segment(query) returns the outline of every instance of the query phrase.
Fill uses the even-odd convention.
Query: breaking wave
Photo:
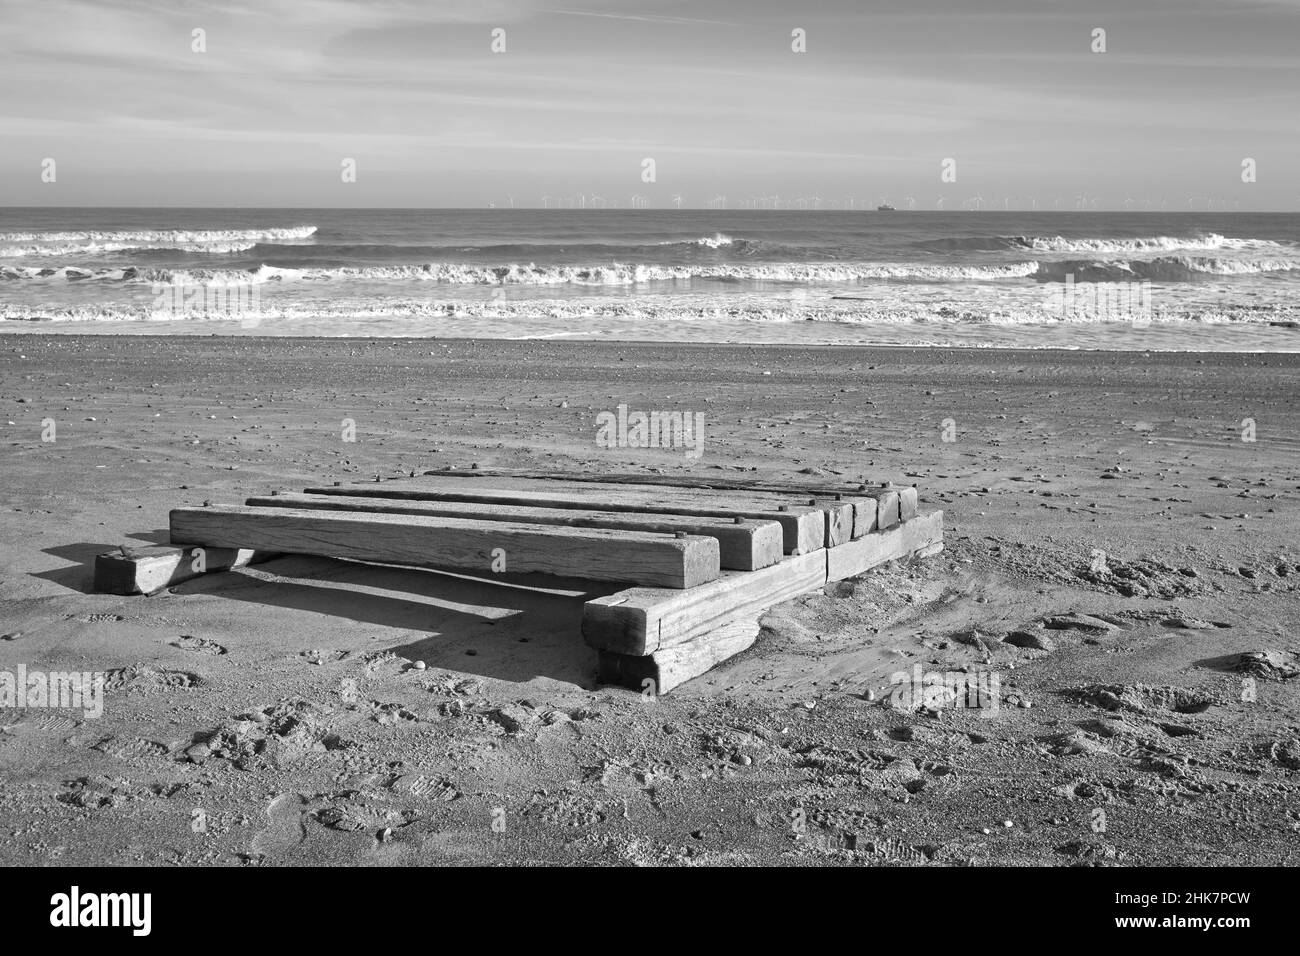
[[[34,258],[79,255],[95,255],[140,250],[157,251],[161,250],[211,254],[227,254],[252,250],[259,244],[255,241],[173,242],[123,241],[96,241],[73,244],[55,243],[39,243],[20,246],[0,247],[0,258]]]
[[[1278,249],[1283,248],[1282,244],[1271,240],[1230,238],[1217,234],[1210,234],[1205,236],[1185,238],[1163,236],[1134,238],[1068,239],[1061,237],[1044,237],[1020,238],[1024,248],[1048,252],[1086,252],[1119,253],[1154,251],[1186,251]]]
[[[848,282],[890,279],[939,282],[950,281],[993,281],[1034,276],[1039,266],[1035,261],[994,265],[950,265],[871,263],[811,263],[650,265],[613,263],[606,265],[510,265],[493,267],[462,263],[325,268],[286,268],[264,265],[250,270],[164,269],[135,268],[90,270],[73,268],[0,267],[0,280],[52,279],[147,282],[169,284],[225,285],[276,282],[385,281],[411,281],[466,285],[538,285],[624,286],[644,283],[699,279],[730,281],[797,283]]]
[[[917,247],[937,250],[966,251],[981,251],[1024,250],[1038,252],[1131,253],[1173,251],[1229,251],[1283,249],[1287,245],[1269,240],[1246,238],[1232,238],[1212,233],[1194,237],[1177,237],[1163,236],[1124,238],[1119,237],[1097,238],[1076,238],[1033,236],[956,237],[927,240],[916,243]]]
[[[732,245],[735,240],[731,237],[718,232],[712,237],[703,237],[693,240],[682,241],[678,240],[668,240],[660,243],[660,245],[692,245],[715,249]],[[742,244],[746,240],[741,240]]]
[[[643,298],[623,300],[441,301],[365,297],[310,304],[276,304],[263,301],[230,313],[205,312],[202,306],[174,310],[143,304],[52,306],[38,308],[0,304],[0,321],[46,322],[233,321],[252,329],[263,322],[332,321],[339,330],[355,329],[356,319],[461,319],[504,320],[538,318],[574,320],[613,319],[658,322],[735,322],[788,323],[819,322],[864,325],[930,325],[957,324],[966,326],[1095,325],[1132,323],[1132,317],[1078,309],[1064,314],[1054,300],[1008,308],[973,308],[949,302],[884,306],[855,300],[822,299],[800,303],[712,301],[706,304],[667,303]],[[1294,325],[1297,317],[1294,310],[1243,306],[1155,309],[1144,321],[1158,325]]]
[[[204,243],[306,239],[314,235],[318,227],[311,225],[289,227],[277,227],[257,229],[203,230],[79,231],[53,232],[20,232],[0,233],[0,242],[37,242],[41,243],[72,242],[144,242],[170,244],[177,243]]]
[[[1068,260],[1040,263],[1034,275],[1038,280],[1064,282],[1069,275],[1079,282],[1126,281],[1149,281],[1172,282],[1191,281],[1214,276],[1227,277],[1300,270],[1300,259],[1241,259],[1177,256],[1170,256],[1146,260]]]

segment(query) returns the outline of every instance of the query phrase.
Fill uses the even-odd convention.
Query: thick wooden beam
[[[757,621],[739,621],[711,633],[708,639],[697,640],[667,648],[645,656],[631,656],[603,650],[597,650],[599,683],[626,687],[653,695],[663,694],[690,680],[703,674],[718,664],[751,647],[756,641],[761,629]]]
[[[936,511],[924,515],[920,515],[891,529],[869,535],[827,552],[827,581],[835,581],[861,574],[881,564],[919,552],[934,553],[933,546],[942,544],[943,524],[943,511]]]
[[[899,520],[903,522],[910,521],[918,515],[918,490],[914,487],[901,487],[896,489],[899,503]]]
[[[855,506],[849,502],[840,502],[829,499],[813,498],[809,500],[813,506],[824,509],[826,517],[826,547],[832,548],[851,541],[855,526]]]
[[[893,492],[903,498],[909,496],[913,506],[917,499],[917,489],[904,486],[884,486],[850,483],[839,486],[818,481],[813,483],[771,481],[756,479],[638,474],[634,473],[584,474],[541,472],[506,469],[476,470],[469,471],[445,470],[425,472],[426,478],[451,479],[507,480],[515,483],[510,487],[525,488],[530,484],[560,484],[567,487],[587,485],[619,487],[639,486],[644,487],[687,488],[711,492],[726,491],[776,496],[788,501],[799,501],[810,497],[818,499],[817,504],[851,504],[854,508],[853,537],[860,537],[875,529],[877,499],[887,492]]]
[[[830,581],[859,574],[886,562],[913,555],[930,555],[942,550],[942,512],[935,512],[842,546],[820,552],[826,559],[825,578],[813,573],[801,582],[791,573],[782,588],[766,582],[774,597],[760,600],[743,586],[729,595],[719,594],[739,579],[775,578],[776,567],[745,575],[729,575],[689,593],[639,587],[589,601],[584,606],[583,632],[587,642],[597,648],[599,681],[657,694],[664,693],[753,645],[760,630],[759,617],[769,606]],[[656,644],[654,633],[657,625],[661,637]],[[728,611],[726,597],[734,599]]]
[[[662,534],[595,528],[575,528],[396,514],[368,514],[238,506],[172,510],[170,520],[172,543],[213,547],[239,547],[470,571],[534,572],[599,581],[628,582],[666,588],[694,588],[719,577],[718,540],[710,537]]]
[[[223,571],[267,559],[273,555],[246,549],[161,546],[124,547],[99,555],[95,559],[93,585],[95,592],[124,595],[151,594],[207,572]]]
[[[729,496],[724,499],[698,496],[691,492],[674,492],[664,489],[591,489],[539,490],[488,488],[457,480],[445,485],[419,479],[410,482],[307,488],[306,494],[344,495],[416,501],[458,501],[517,506],[612,512],[671,515],[775,521],[783,528],[783,553],[806,552],[824,547],[827,531],[827,520],[823,509],[807,505],[782,505],[770,499],[744,495]]]
[[[705,490],[722,490],[765,491],[803,495],[815,494],[825,496],[863,494],[893,485],[879,485],[848,481],[838,484],[820,479],[808,481],[690,475],[632,473],[594,473],[548,472],[525,469],[496,468],[464,470],[451,469],[432,470],[422,473],[427,477],[480,479],[497,478],[630,485],[645,485],[695,488]]]
[[[630,655],[644,655],[698,638],[706,639],[717,629],[740,621],[754,620],[761,611],[788,598],[822,587],[826,580],[826,555],[837,549],[823,550],[785,558],[780,564],[754,572],[727,572],[711,583],[682,593],[660,588],[632,588],[585,603],[582,630],[585,641],[595,648]]]
[[[900,509],[899,505],[900,497],[897,491],[891,490],[885,490],[880,492],[876,499],[877,503],[876,530],[883,531],[898,525],[900,521]]]
[[[866,497],[852,499],[854,507],[854,526],[852,535],[854,539],[859,538],[876,530],[877,524],[878,501],[874,498]]]
[[[783,539],[780,525],[774,521],[624,512],[606,512],[457,501],[416,501],[345,495],[281,494],[246,499],[246,506],[470,518],[487,521],[508,521],[528,524],[602,528],[672,534],[679,532],[715,538],[719,541],[720,564],[722,569],[750,571],[773,565],[781,559]]]

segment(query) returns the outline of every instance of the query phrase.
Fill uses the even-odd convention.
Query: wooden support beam
[[[585,603],[582,630],[585,641],[595,648],[630,655],[644,655],[698,638],[707,639],[717,629],[740,620],[752,620],[766,608],[794,596],[822,587],[826,580],[826,549],[786,558],[780,564],[754,572],[726,572],[715,581],[687,592],[674,592],[661,588],[632,588]]]
[[[809,500],[813,506],[821,508],[826,512],[826,547],[832,548],[851,541],[855,527],[855,508],[852,503],[835,501],[831,499],[813,498]]]
[[[878,501],[874,498],[866,497],[852,499],[854,507],[854,524],[852,536],[855,540],[876,530],[877,524]]]
[[[585,488],[558,490],[529,490],[487,488],[457,480],[444,485],[419,479],[411,482],[307,488],[309,494],[342,495],[415,501],[458,501],[526,507],[721,518],[741,517],[749,520],[777,522],[782,527],[784,553],[807,552],[824,547],[828,523],[823,509],[807,505],[781,505],[771,499],[745,495],[733,495],[720,498],[699,496],[692,492],[636,488],[604,490]]]
[[[800,501],[810,497],[818,499],[817,504],[850,504],[854,506],[853,537],[860,537],[875,529],[877,499],[889,492],[897,493],[901,500],[909,495],[913,505],[917,501],[917,490],[906,486],[884,486],[850,483],[838,486],[821,482],[808,483],[691,476],[651,475],[633,473],[583,474],[540,472],[505,469],[476,470],[469,471],[444,470],[426,472],[424,477],[432,479],[472,479],[513,482],[510,487],[522,489],[532,485],[547,484],[568,487],[584,486],[690,488],[699,491],[745,493],[776,496],[788,501]]]
[[[750,571],[773,565],[781,559],[783,538],[778,522],[747,519],[579,510],[458,501],[417,501],[346,495],[280,494],[275,496],[255,497],[246,500],[246,506],[468,518],[489,521],[508,521],[528,524],[602,528],[672,534],[679,532],[715,538],[719,543],[720,566],[724,569]]]
[[[694,588],[719,577],[719,546],[716,538],[604,529],[533,525],[443,517],[227,506],[172,510],[170,517],[172,543],[220,547],[239,547],[451,569],[483,571],[534,572],[599,581],[629,582],[667,588]]]
[[[249,549],[161,546],[123,547],[97,556],[94,565],[93,589],[97,592],[124,595],[151,594],[207,572],[223,571],[268,559],[274,555]]]
[[[810,481],[795,480],[775,481],[769,479],[638,473],[594,473],[548,472],[523,469],[496,468],[466,470],[446,469],[425,471],[423,475],[430,478],[481,479],[515,479],[627,485],[644,485],[695,488],[705,490],[767,491],[787,494],[810,495],[861,494],[889,486],[866,484],[857,482],[829,483],[821,479]]]
[[[920,552],[934,553],[933,546],[942,544],[943,524],[943,511],[935,511],[915,518],[883,532],[878,532],[827,552],[827,581],[835,581],[861,574],[881,564]]]
[[[918,515],[918,490],[914,487],[901,487],[897,489],[899,505],[899,520],[903,522],[910,521]]]
[[[710,584],[688,593],[638,587],[588,601],[584,606],[583,631],[586,642],[597,649],[600,682],[663,694],[751,646],[759,634],[758,618],[770,606],[834,580],[859,574],[886,562],[913,555],[930,555],[942,550],[942,512],[935,512],[839,547],[818,552],[825,560],[825,566],[812,570],[791,565],[795,558],[761,572],[725,575]],[[772,597],[761,598],[745,581],[761,577]],[[784,568],[784,577],[777,582],[777,568]]]
[[[654,695],[667,693],[683,683],[701,675],[717,665],[751,647],[756,641],[761,629],[757,621],[732,623],[710,634],[708,640],[697,640],[662,650],[646,656],[633,656],[597,649],[598,683],[625,687]]]
[[[899,494],[893,490],[884,490],[876,497],[877,503],[876,530],[883,531],[898,525],[900,521]]]

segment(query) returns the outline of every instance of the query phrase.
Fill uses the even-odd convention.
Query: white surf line
[[[501,340],[512,341],[555,338],[585,335],[590,333],[575,331],[567,331],[563,332],[544,333],[534,334],[527,334],[515,336],[503,336]]]

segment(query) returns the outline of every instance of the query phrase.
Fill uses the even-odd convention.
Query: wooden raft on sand
[[[249,498],[244,505],[176,509],[170,515],[171,546],[110,552],[96,560],[96,589],[116,593],[150,593],[208,570],[227,570],[275,553],[304,554],[477,573],[535,573],[628,585],[626,589],[585,602],[581,635],[598,653],[599,682],[664,693],[754,644],[759,631],[758,619],[768,607],[899,558],[931,555],[942,549],[942,511],[920,514],[915,487],[779,483],[638,475],[572,475],[477,471],[429,472],[422,477],[371,484],[307,488],[301,493]]]

